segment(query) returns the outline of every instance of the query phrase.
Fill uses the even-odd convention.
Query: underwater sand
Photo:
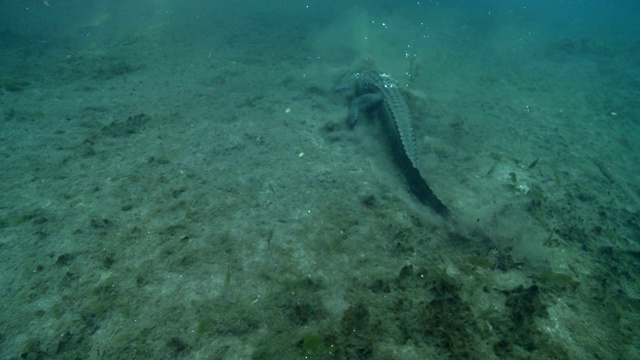
[[[473,17],[458,8],[406,9],[343,7],[265,9],[214,4],[202,9],[146,12],[139,24],[106,8],[91,14],[95,20],[42,36],[18,27],[4,29],[0,46],[0,267],[0,356],[4,359],[303,359],[526,359],[628,359],[640,357],[640,189],[637,176],[640,162],[639,43],[616,44],[597,36],[554,35],[534,12]],[[414,116],[421,172],[453,215],[443,219],[412,197],[395,164],[382,127],[373,115],[350,130],[343,124],[350,98],[331,89],[346,73],[367,67],[390,73],[403,88]]]

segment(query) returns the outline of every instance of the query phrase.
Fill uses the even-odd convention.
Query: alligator
[[[410,190],[419,201],[425,205],[430,207],[443,216],[448,216],[449,210],[435,194],[419,171],[417,157],[417,149],[412,120],[409,108],[396,82],[388,74],[381,74],[374,71],[362,71],[351,75],[348,87],[355,88],[356,97],[352,101],[348,110],[347,123],[350,129],[354,127],[361,113],[378,107],[382,109],[386,129],[396,161],[409,186]],[[343,89],[348,86],[343,84],[335,89]]]

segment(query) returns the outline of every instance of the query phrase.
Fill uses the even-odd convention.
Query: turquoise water
[[[0,359],[630,359],[640,357],[640,187],[638,181],[640,130],[640,6],[633,2],[557,1],[358,1],[4,1],[0,15]],[[332,91],[347,74],[368,68],[393,76],[412,112],[421,174],[452,213],[444,219],[413,196],[394,160],[380,112],[369,111],[352,130],[344,124],[353,91]]]

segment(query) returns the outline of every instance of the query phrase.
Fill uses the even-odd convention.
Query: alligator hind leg
[[[354,127],[357,121],[360,112],[365,111],[373,107],[378,105],[382,102],[383,98],[381,94],[375,93],[366,93],[355,98],[351,103],[349,107],[347,119],[347,123],[350,128]]]

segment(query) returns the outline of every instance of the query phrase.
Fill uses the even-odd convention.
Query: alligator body
[[[351,127],[355,126],[359,116],[364,111],[379,106],[383,110],[385,125],[395,159],[412,192],[420,202],[431,207],[438,213],[444,216],[449,215],[449,210],[432,191],[418,169],[417,150],[412,120],[409,108],[395,81],[388,75],[370,71],[364,71],[353,74],[351,80],[356,92],[356,98],[350,103],[347,120],[347,124]]]

